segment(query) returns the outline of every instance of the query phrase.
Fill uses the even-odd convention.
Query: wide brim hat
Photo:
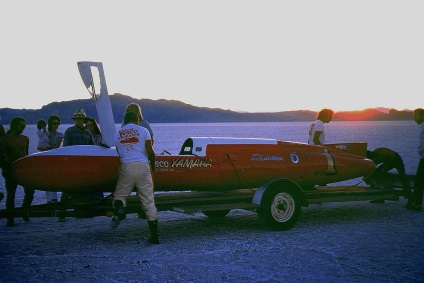
[[[85,120],[89,118],[91,118],[86,115],[86,114],[83,109],[77,109],[73,116],[69,117],[71,119],[83,118]]]

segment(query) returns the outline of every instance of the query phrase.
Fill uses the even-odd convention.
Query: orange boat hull
[[[156,160],[156,169],[153,176],[156,191],[211,190],[231,190],[249,188],[256,188],[271,180],[281,178],[290,179],[306,189],[316,185],[323,185],[369,175],[376,169],[373,162],[365,158],[366,143],[356,143],[340,145],[314,146],[300,143],[286,142],[271,140],[261,143],[261,140],[218,138],[190,138],[193,144],[190,148],[193,152],[182,152],[177,155],[157,155]],[[13,165],[15,177],[20,185],[47,191],[61,191],[71,193],[113,192],[118,178],[119,158],[114,148],[106,148],[95,146],[72,146],[34,154],[17,160]]]

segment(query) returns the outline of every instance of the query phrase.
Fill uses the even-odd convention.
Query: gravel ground
[[[171,212],[159,212],[160,245],[151,245],[147,243],[148,232],[147,223],[131,213],[115,231],[110,228],[110,217],[82,218],[69,218],[61,224],[56,218],[32,218],[27,224],[20,219],[15,220],[15,227],[5,227],[5,219],[0,219],[0,282],[223,282],[415,282],[424,282],[424,213],[405,210],[406,201],[402,198],[398,201],[387,201],[383,204],[375,204],[364,201],[358,202],[321,204],[303,208],[297,225],[290,230],[281,232],[270,231],[260,223],[255,213],[242,210],[233,210],[227,217],[217,220],[210,219],[200,213],[192,216]],[[44,203],[44,193],[37,191],[34,203]],[[22,189],[18,189],[16,202],[19,206],[22,201]],[[4,199],[0,204],[0,208],[4,209]]]

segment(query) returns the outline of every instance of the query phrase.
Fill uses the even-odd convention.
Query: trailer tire
[[[230,211],[231,210],[216,210],[214,211],[202,211],[202,213],[206,216],[210,218],[216,219],[218,218],[222,218],[226,216]]]
[[[281,185],[267,188],[262,197],[261,203],[258,211],[258,215],[261,220],[264,221],[267,226],[274,230],[280,231],[287,230],[293,227],[296,223],[301,211],[301,199],[298,190],[292,187],[282,187]]]

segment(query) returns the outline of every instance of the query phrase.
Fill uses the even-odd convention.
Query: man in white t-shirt
[[[318,114],[316,119],[317,120],[312,123],[310,127],[309,132],[308,144],[320,145],[325,143],[325,136],[324,125],[325,123],[329,123],[332,119],[334,112],[330,109],[322,109]]]
[[[118,181],[115,189],[113,202],[114,212],[111,227],[117,228],[121,220],[125,218],[125,213],[124,208],[126,205],[126,199],[132,191],[135,186],[143,208],[145,211],[151,235],[149,241],[154,244],[158,244],[157,219],[157,211],[154,200],[153,179],[152,181],[151,168],[154,172],[155,166],[155,153],[153,149],[150,135],[147,129],[138,126],[139,121],[136,114],[130,112],[125,114],[123,127],[114,133],[114,141],[120,158],[121,164]]]

